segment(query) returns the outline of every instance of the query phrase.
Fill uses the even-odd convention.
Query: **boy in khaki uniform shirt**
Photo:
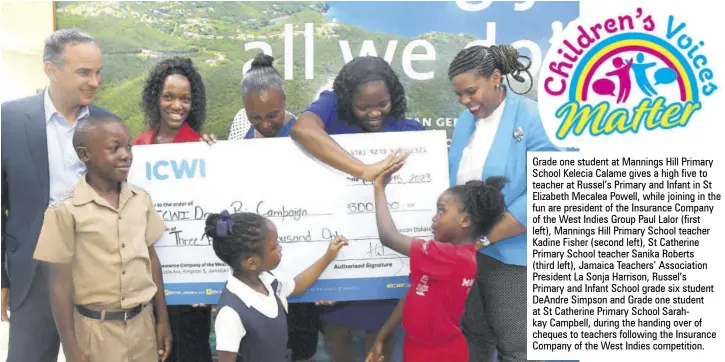
[[[160,263],[153,246],[166,229],[164,223],[156,211],[149,195],[144,190],[125,183],[132,160],[131,143],[127,126],[118,117],[89,117],[74,134],[73,144],[79,157],[87,165],[87,173],[67,195],[50,205],[46,212],[34,258],[51,264],[51,301],[54,318],[66,354],[70,361],[137,362],[154,362],[166,359],[171,343]]]

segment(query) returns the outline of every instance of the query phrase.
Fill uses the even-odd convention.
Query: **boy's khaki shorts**
[[[103,321],[85,317],[74,310],[75,333],[80,349],[87,355],[89,362],[155,362],[159,360],[156,340],[155,319],[152,306],[148,305],[137,315],[126,322],[122,321]]]

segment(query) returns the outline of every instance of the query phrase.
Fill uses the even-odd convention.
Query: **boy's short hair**
[[[72,142],[74,149],[77,149],[85,146],[88,133],[97,127],[103,125],[118,122],[126,126],[125,122],[118,116],[111,114],[103,114],[99,115],[91,115],[84,119],[78,126],[78,127],[74,133]]]

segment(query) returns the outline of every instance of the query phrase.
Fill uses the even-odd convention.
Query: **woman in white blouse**
[[[236,114],[233,119],[228,137],[229,140],[239,140],[244,139],[244,137],[247,133],[252,127],[246,115],[245,109],[241,108]]]
[[[520,73],[529,74],[530,58],[519,56],[518,52],[511,44],[487,47],[475,46],[462,50],[453,60],[449,69],[449,76],[459,101],[468,108],[459,115],[453,134],[449,155],[450,185],[463,184],[471,180],[483,180],[490,176],[505,176],[509,181],[503,190],[508,211],[490,232],[481,241],[483,246],[477,256],[478,277],[469,297],[463,321],[463,329],[469,343],[471,361],[492,361],[497,350],[500,362],[515,362],[526,361],[526,299],[527,295],[526,246],[526,225],[527,151],[559,151],[548,138],[542,125],[536,102],[515,93],[503,83],[503,77],[511,77],[522,84],[525,80]],[[520,58],[528,59],[527,64],[521,63]]]

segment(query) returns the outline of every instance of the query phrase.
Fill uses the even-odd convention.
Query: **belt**
[[[150,303],[145,303],[132,308],[119,311],[98,311],[90,309],[80,305],[75,305],[76,310],[82,315],[89,318],[100,320],[110,320],[127,321],[131,319],[140,314],[144,307]]]

